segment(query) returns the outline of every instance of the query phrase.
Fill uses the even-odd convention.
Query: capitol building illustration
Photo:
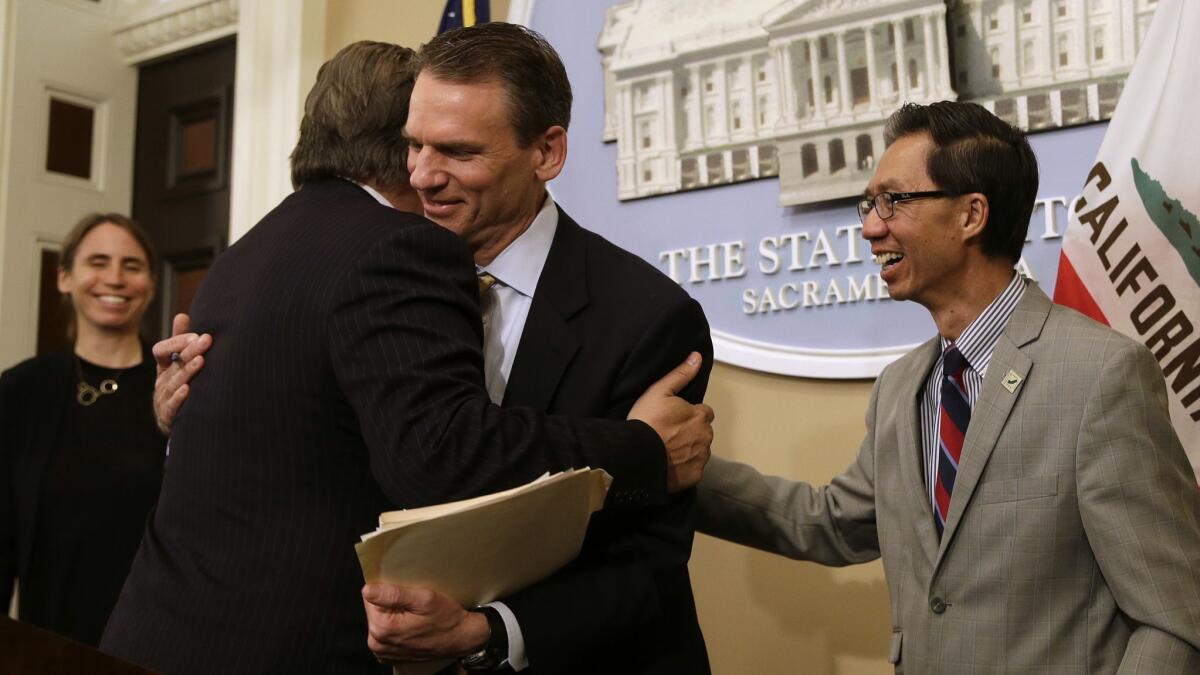
[[[851,196],[863,190],[884,147],[883,122],[904,101],[923,103],[947,99],[974,100],[1018,127],[1034,131],[1110,118],[1158,1],[1152,0],[635,0],[610,7],[598,42],[604,69],[605,141],[617,141],[618,198],[624,200],[778,175],[781,206]]]

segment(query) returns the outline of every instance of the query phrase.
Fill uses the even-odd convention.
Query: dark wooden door
[[[50,249],[42,249],[40,260],[39,287],[39,309],[37,333],[37,354],[40,355],[65,348],[72,343],[68,337],[67,329],[69,324],[70,310],[57,286],[57,273],[60,256],[58,251]]]
[[[229,223],[229,173],[231,152],[236,41],[231,38],[210,43],[141,67],[139,76],[134,188],[132,216],[148,230],[162,257],[157,296],[144,322],[144,332],[152,341],[169,332],[171,317],[177,312],[186,312],[197,287],[216,254],[226,246]]]

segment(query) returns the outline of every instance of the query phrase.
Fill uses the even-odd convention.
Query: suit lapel
[[[939,555],[939,563],[956,532],[986,466],[1011,413],[1025,388],[1034,362],[1020,349],[1039,337],[1051,307],[1049,299],[1036,285],[1030,284],[1004,332],[999,339],[988,367],[980,396],[973,411],[964,446]],[[1011,392],[1002,385],[1011,370],[1020,377],[1020,384]]]
[[[899,461],[904,493],[908,495],[911,512],[921,514],[914,522],[917,536],[928,560],[932,562],[937,556],[938,539],[933,520],[932,508],[926,496],[927,492],[924,474],[924,456],[920,421],[921,399],[924,383],[940,352],[940,341],[936,337],[917,348],[915,357],[909,367],[897,374],[901,381],[898,400],[903,402],[899,409]]]
[[[580,345],[580,340],[568,320],[588,304],[586,257],[586,243],[580,227],[559,207],[559,219],[550,251],[537,284],[505,392],[504,405],[526,406],[544,410],[548,409],[562,377]]]

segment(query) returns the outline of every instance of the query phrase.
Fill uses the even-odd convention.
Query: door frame
[[[304,99],[324,58],[326,0],[173,0],[166,2],[139,0],[113,36],[128,65],[135,66],[235,34],[237,39],[233,116],[233,142],[230,172],[230,217],[228,241],[233,243],[292,190],[288,158],[297,140]]]

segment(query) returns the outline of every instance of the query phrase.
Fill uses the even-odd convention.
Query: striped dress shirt
[[[1027,287],[1027,279],[1017,272],[1010,283],[1001,293],[963,332],[955,342],[941,337],[942,354],[952,345],[957,346],[968,364],[963,374],[970,408],[974,410],[991,359],[1000,336],[1007,326]],[[925,483],[930,504],[936,510],[935,492],[940,432],[940,401],[943,372],[943,358],[939,357],[925,382],[921,408],[921,422]]]

